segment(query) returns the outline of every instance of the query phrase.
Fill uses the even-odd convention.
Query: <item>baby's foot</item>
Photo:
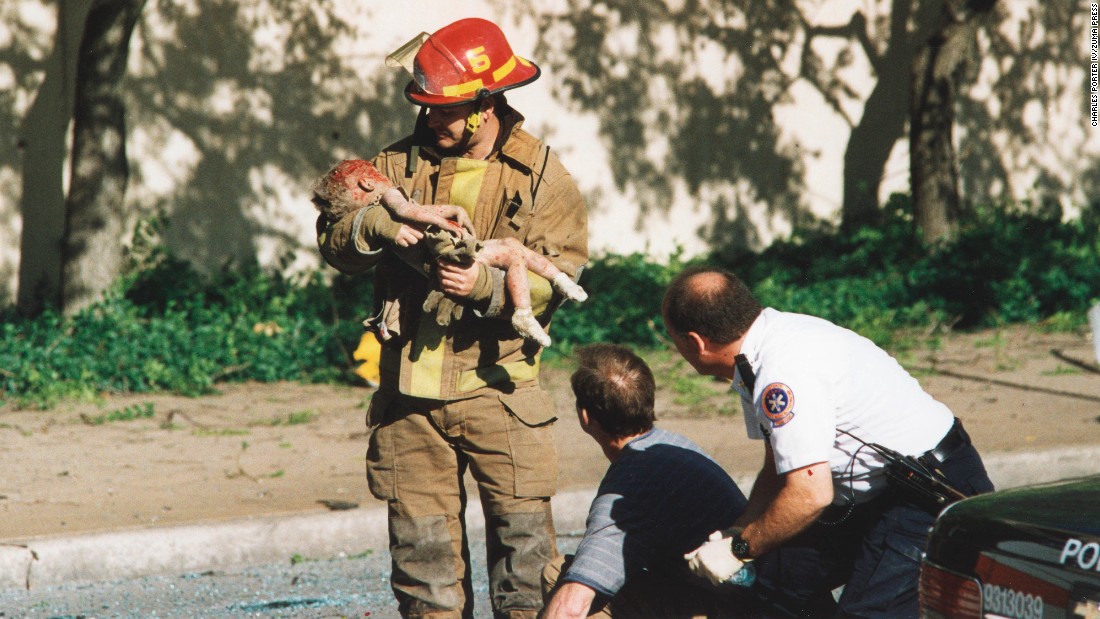
[[[534,340],[544,347],[549,347],[551,344],[551,339],[534,317],[531,308],[518,308],[513,312],[512,321],[513,326],[518,333],[525,338]]]
[[[576,302],[584,302],[588,297],[587,292],[580,286],[571,280],[567,274],[563,272],[555,276],[552,282],[553,288],[567,298]]]

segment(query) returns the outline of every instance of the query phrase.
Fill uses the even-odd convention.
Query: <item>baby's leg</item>
[[[511,253],[523,260],[528,270],[549,280],[556,291],[567,298],[576,302],[583,302],[589,297],[584,289],[570,279],[568,275],[560,270],[546,257],[528,248],[515,239],[508,238],[499,240],[499,242],[508,246]]]
[[[505,285],[510,299],[516,308],[525,308],[530,309],[532,305],[530,297],[529,283],[527,277],[528,265],[522,252],[523,246],[517,241],[513,239],[491,239],[483,242],[483,246],[477,257],[481,261],[493,267],[502,268],[505,272]]]
[[[479,260],[491,266],[505,269],[505,285],[509,298],[515,307],[512,318],[512,323],[517,332],[524,337],[535,340],[544,347],[551,345],[551,339],[533,315],[527,272],[528,268],[522,252],[517,249],[524,247],[516,241],[509,239],[510,243],[494,239],[485,242],[478,256]]]

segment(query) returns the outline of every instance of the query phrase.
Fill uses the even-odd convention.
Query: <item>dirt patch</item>
[[[0,458],[4,473],[0,486],[0,540],[10,541],[45,535],[183,523],[378,504],[368,493],[363,472],[367,437],[364,420],[371,389],[279,383],[219,386],[219,394],[196,398],[167,395],[110,395],[95,403],[67,403],[49,411],[21,411],[0,407]],[[1100,376],[1075,364],[1095,365],[1090,337],[1012,328],[927,341],[898,356],[924,386],[962,418],[982,453],[1031,451],[1055,447],[1100,445]],[[694,438],[731,472],[748,473],[760,467],[761,448],[744,437],[743,423],[723,384],[696,376],[672,353],[659,353],[650,359],[658,377],[660,425]],[[544,382],[555,396],[562,419],[555,427],[561,464],[560,488],[593,487],[606,467],[606,460],[573,420],[567,364],[552,364],[544,373]]]

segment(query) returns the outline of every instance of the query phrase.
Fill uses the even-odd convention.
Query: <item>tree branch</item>
[[[816,68],[817,63],[812,60],[816,58],[812,50],[812,41],[816,36],[834,37],[857,41],[874,69],[879,72],[882,57],[876,52],[867,32],[867,21],[862,12],[856,11],[847,24],[826,26],[810,24],[803,15],[798,14],[806,35],[802,51],[799,72],[799,76],[805,79],[820,93],[833,110],[845,120],[849,127],[854,127],[856,123],[850,118],[841,105],[839,98],[834,94],[835,88],[830,88],[818,78],[815,72],[806,70],[809,65]],[[842,83],[833,75],[841,90],[850,90],[847,85]]]
[[[874,69],[879,72],[883,56],[876,51],[867,31],[867,20],[861,11],[856,11],[847,24],[838,26],[821,26],[811,25],[802,17],[803,24],[807,35],[806,45],[809,45],[811,39],[816,36],[838,37],[857,41]]]

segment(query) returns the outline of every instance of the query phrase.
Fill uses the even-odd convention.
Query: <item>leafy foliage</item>
[[[659,344],[661,319],[660,307],[663,291],[683,263],[675,256],[665,264],[660,264],[642,254],[636,253],[624,256],[610,254],[594,259],[590,268],[582,274],[581,283],[590,293],[590,297],[584,304],[567,306],[555,315],[552,333],[556,342],[566,349],[571,345],[595,342],[607,342],[651,346]]]
[[[68,319],[51,312],[25,319],[10,309],[0,312],[0,397],[21,406],[48,406],[63,398],[94,398],[102,392],[171,391],[186,394],[208,393],[219,381],[354,381],[352,352],[362,332],[360,322],[373,305],[371,278],[338,276],[328,283],[319,272],[289,278],[248,264],[204,275],[155,247],[139,247],[144,253],[104,301]],[[887,345],[900,329],[920,326],[927,330],[978,327],[1026,321],[1047,329],[1083,329],[1086,309],[1100,298],[1100,234],[1097,230],[1098,207],[1087,208],[1079,219],[1064,223],[1058,210],[1024,205],[978,209],[953,242],[934,248],[924,246],[913,229],[908,199],[899,195],[889,201],[884,225],[843,236],[824,227],[806,228],[759,254],[720,252],[697,260],[729,268],[744,278],[766,306],[823,316]],[[583,305],[568,304],[555,315],[549,358],[568,355],[573,346],[596,341],[616,342],[643,348],[664,347],[660,308],[664,287],[689,262],[676,255],[663,263],[639,254],[595,257],[580,281],[592,295]]]
[[[82,415],[83,421],[89,425],[103,425],[108,423],[132,421],[139,419],[149,419],[153,417],[156,409],[152,403],[147,402],[140,405],[134,405],[112,411],[103,415],[91,416]]]
[[[193,395],[209,392],[217,381],[259,380],[335,381],[344,378],[351,366],[350,350],[362,331],[357,319],[371,303],[370,280],[338,278],[329,286],[318,273],[292,279],[251,266],[227,269],[205,277],[185,263],[166,256],[151,265],[127,277],[107,299],[66,320],[51,311],[29,320],[7,310],[0,334],[0,394],[20,405],[48,406],[63,397],[92,398],[102,392],[144,392],[164,390]]]
[[[913,228],[909,197],[895,193],[886,206],[884,223],[878,228],[863,228],[846,237],[825,229],[801,231],[757,255],[719,256],[715,261],[742,275],[764,304],[786,310],[815,314],[855,329],[884,344],[899,326],[942,326],[966,329],[1021,322],[1036,323],[1049,319],[1066,329],[1083,326],[1085,309],[1100,296],[1100,246],[1091,207],[1078,219],[1063,223],[1060,210],[1026,205],[979,207],[962,225],[956,239],[939,247],[927,247]]]
[[[1062,224],[1060,209],[1034,210],[1018,208],[981,209],[963,230],[957,242],[930,255],[915,265],[910,278],[914,292],[936,300],[936,309],[957,318],[961,327],[999,323],[1034,322],[1061,312],[1080,310],[1097,296],[1100,277],[1096,228],[1086,225],[1087,217]]]

